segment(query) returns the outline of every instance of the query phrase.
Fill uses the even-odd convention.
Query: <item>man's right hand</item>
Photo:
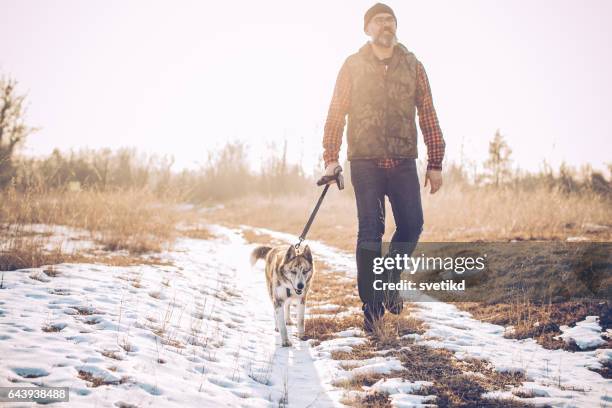
[[[327,165],[325,170],[324,177],[332,177],[336,175],[337,168],[340,168],[340,172],[342,169],[338,162],[332,162]],[[335,178],[331,180],[326,184],[332,184],[336,183],[336,182]]]

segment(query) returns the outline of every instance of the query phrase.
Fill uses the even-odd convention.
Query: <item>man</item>
[[[392,9],[385,4],[377,3],[366,12],[364,18],[364,30],[371,40],[345,60],[337,79],[325,126],[323,141],[326,175],[333,175],[338,165],[338,157],[347,114],[348,118],[347,137],[351,179],[355,193],[359,223],[356,254],[359,294],[363,305],[365,330],[371,334],[386,310],[398,315],[404,306],[396,291],[386,292],[374,289],[374,279],[399,281],[399,271],[387,271],[379,277],[373,273],[374,257],[380,257],[385,215],[385,194],[389,199],[397,229],[392,238],[390,252],[411,254],[422,231],[423,218],[416,164],[417,146],[416,111],[428,151],[428,162],[425,180],[425,188],[429,184],[433,195],[442,185],[441,171],[445,145],[433,104],[429,83],[423,66],[410,51],[396,40],[397,19]]]

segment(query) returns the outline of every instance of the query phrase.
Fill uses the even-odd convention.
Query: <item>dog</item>
[[[304,338],[304,321],[305,305],[308,292],[314,273],[314,265],[310,248],[306,245],[299,254],[295,247],[291,245],[274,247],[260,246],[254,249],[251,255],[251,264],[254,265],[258,259],[265,259],[265,271],[268,291],[274,307],[275,319],[275,329],[280,332],[283,347],[291,346],[287,331],[287,325],[292,324],[290,317],[290,307],[292,303],[297,305],[297,319],[298,337]]]

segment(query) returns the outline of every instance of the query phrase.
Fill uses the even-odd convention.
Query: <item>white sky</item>
[[[28,122],[43,129],[29,138],[23,151],[29,154],[48,154],[53,148],[108,147],[134,146],[143,151],[175,155],[177,168],[192,167],[206,160],[206,150],[218,148],[229,140],[246,140],[255,166],[264,159],[270,145],[288,138],[290,157],[311,171],[321,154],[322,130],[337,73],[344,59],[367,40],[362,30],[364,11],[375,2],[358,0],[293,2],[285,1],[48,1],[0,0],[0,72],[16,77],[29,100]],[[462,143],[465,158],[481,161],[485,158],[489,139],[499,127],[512,148],[515,166],[536,171],[544,159],[556,166],[563,160],[575,166],[589,163],[598,169],[611,160],[609,142],[612,132],[609,105],[612,94],[611,1],[506,0],[424,1],[388,1],[398,17],[398,37],[425,65],[433,90],[434,100],[447,144],[447,160],[459,160]],[[419,156],[426,157],[423,145]]]

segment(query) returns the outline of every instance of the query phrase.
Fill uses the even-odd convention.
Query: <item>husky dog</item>
[[[260,246],[254,249],[251,255],[251,263],[254,265],[258,259],[265,259],[266,264],[265,269],[268,291],[274,306],[275,318],[275,329],[280,332],[283,347],[291,346],[288,336],[286,326],[291,324],[290,313],[291,302],[297,304],[298,328],[298,337],[304,337],[304,320],[305,304],[311,279],[314,273],[314,265],[310,248],[306,245],[301,253],[298,253],[295,247],[291,245],[272,248],[267,246]]]

